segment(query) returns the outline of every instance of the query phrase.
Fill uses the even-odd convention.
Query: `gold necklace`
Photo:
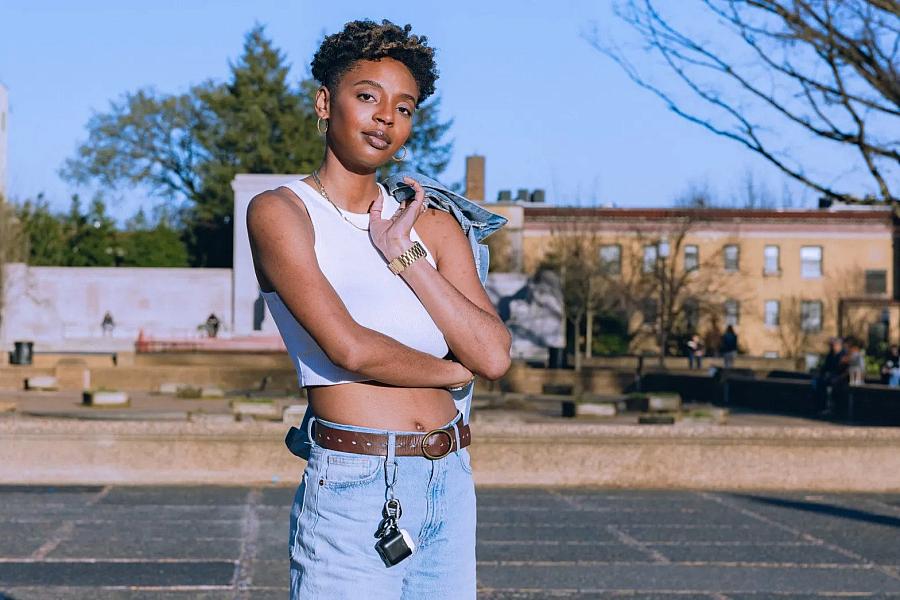
[[[362,231],[369,231],[368,227],[360,227],[351,221],[337,205],[331,200],[326,191],[318,176],[318,170],[316,170],[311,173],[317,185],[319,193],[331,204],[342,218],[348,223],[355,228]]]

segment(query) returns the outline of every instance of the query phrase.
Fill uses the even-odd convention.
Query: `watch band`
[[[411,265],[415,261],[426,256],[427,252],[420,242],[416,241],[411,247],[389,262],[388,267],[393,274],[398,275]]]

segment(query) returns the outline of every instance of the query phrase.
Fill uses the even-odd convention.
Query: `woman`
[[[296,494],[291,517],[291,598],[328,598],[407,599],[431,597],[475,598],[475,499],[468,453],[469,431],[455,407],[451,392],[470,384],[475,375],[497,380],[509,367],[510,336],[481,285],[468,241],[452,215],[426,207],[422,188],[414,179],[406,179],[414,198],[400,206],[375,179],[378,166],[403,157],[417,108],[433,91],[437,73],[427,39],[389,22],[354,21],[324,40],[312,62],[312,74],[320,83],[314,102],[326,148],[321,166],[310,176],[256,196],[248,206],[247,223],[260,288],[290,352],[313,411],[310,458]]]

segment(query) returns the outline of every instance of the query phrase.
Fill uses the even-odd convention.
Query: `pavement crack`
[[[60,543],[69,539],[74,531],[74,523],[71,521],[65,521],[51,534],[45,542],[30,555],[29,559],[42,561],[52,552],[58,547]]]
[[[649,547],[635,538],[631,536],[624,531],[613,525],[607,525],[607,530],[615,536],[620,541],[624,544],[652,558],[656,563],[663,564],[667,564],[671,562],[665,555]]]
[[[88,506],[93,506],[97,504],[103,500],[110,492],[112,490],[112,486],[109,485],[105,486],[95,495],[88,501]]]
[[[566,495],[565,495],[558,491],[553,489],[547,489],[549,495],[562,502],[577,510],[584,510],[583,506],[575,500]]]
[[[259,534],[259,520],[258,509],[262,495],[259,489],[253,487],[247,494],[242,522],[242,542],[240,556],[235,566],[234,587],[236,592],[234,596],[235,600],[250,600],[253,578]]]

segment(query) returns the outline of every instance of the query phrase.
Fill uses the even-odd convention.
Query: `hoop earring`
[[[397,162],[401,162],[406,158],[407,154],[407,149],[405,145],[401,145],[402,154],[399,158],[397,155],[392,156],[392,159]]]
[[[321,125],[324,120],[320,117],[319,117],[316,125],[318,133],[323,136],[327,133],[328,127],[328,119],[324,119],[325,125],[323,130]]]

